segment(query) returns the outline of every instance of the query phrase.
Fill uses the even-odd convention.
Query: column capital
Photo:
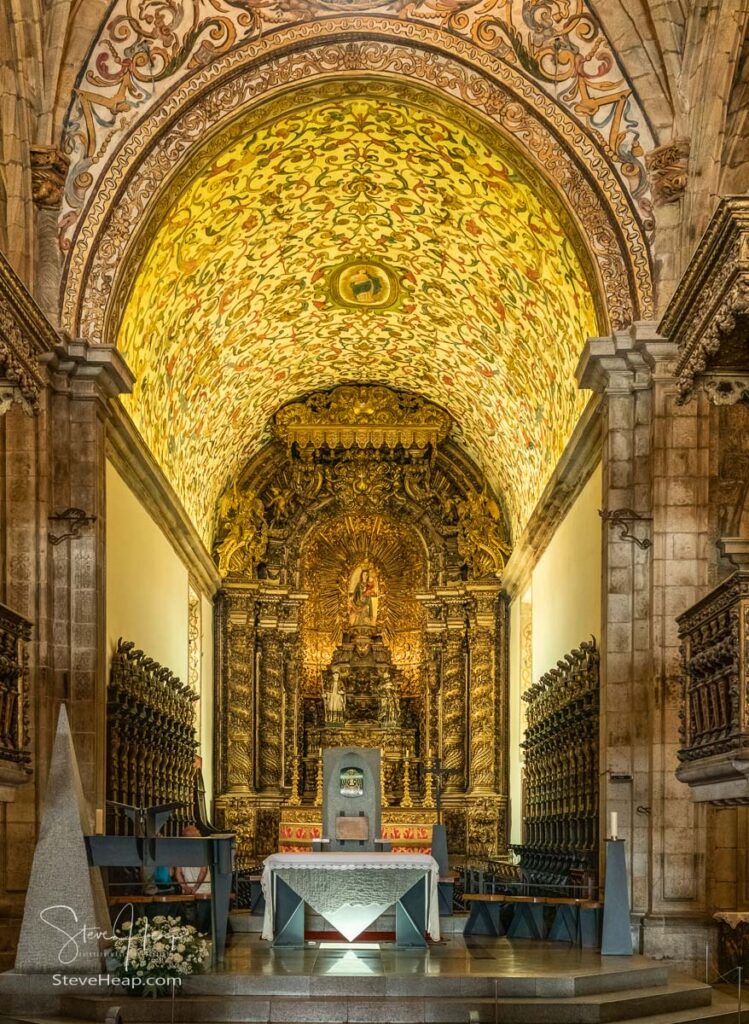
[[[676,346],[658,334],[656,322],[644,321],[633,324],[627,329],[615,332],[609,337],[591,338],[587,341],[576,370],[577,386],[603,394],[627,394],[649,388],[656,377],[673,375],[672,365],[677,357]]]
[[[39,145],[31,145],[30,150],[30,158],[33,200],[36,205],[43,208],[59,209],[61,205],[69,166],[69,158],[55,146]]]
[[[131,393],[136,378],[115,346],[94,345],[83,339],[73,339],[63,336],[52,350],[41,354],[39,360],[49,369],[53,390],[60,392],[69,392],[73,397],[88,400],[107,400],[122,394]]]

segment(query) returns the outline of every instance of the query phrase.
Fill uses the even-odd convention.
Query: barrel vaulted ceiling
[[[477,461],[504,500],[514,534],[521,530],[542,490],[583,406],[572,375],[585,338],[598,330],[595,275],[570,216],[539,173],[514,146],[445,102],[423,106],[368,92],[364,82],[359,93],[316,103],[262,123],[204,162],[156,223],[125,308],[117,342],[138,380],[128,410],[206,541],[210,543],[217,497],[265,437],[269,418],[284,401],[347,380],[378,381],[420,392],[451,411],[461,443]]]

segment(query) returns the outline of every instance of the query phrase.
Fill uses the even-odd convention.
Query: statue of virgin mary
[[[349,586],[349,626],[375,626],[377,622],[379,599],[379,590],[376,572],[370,565],[366,564],[357,568],[352,575]]]

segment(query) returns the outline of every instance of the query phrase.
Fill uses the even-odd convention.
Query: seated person
[[[143,884],[143,895],[166,895],[181,892],[180,888],[176,885],[172,875],[172,870],[169,866],[163,865],[159,865],[141,869],[141,876]]]
[[[174,872],[176,880],[179,884],[181,892],[186,895],[211,896],[211,883],[207,866],[185,866],[175,868]],[[198,898],[196,902],[196,926],[200,932],[211,934],[211,905],[210,900]],[[181,835],[188,838],[200,838],[200,833],[195,825],[190,824],[183,827]]]

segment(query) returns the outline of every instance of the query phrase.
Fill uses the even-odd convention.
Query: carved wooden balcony
[[[683,661],[683,682],[680,763],[676,776],[691,787],[694,800],[722,805],[749,804],[749,569],[739,569],[678,619]]]
[[[16,787],[28,781],[32,773],[29,743],[28,714],[29,705],[27,656],[25,645],[31,634],[31,625],[26,619],[0,604],[0,800],[12,799]]]

